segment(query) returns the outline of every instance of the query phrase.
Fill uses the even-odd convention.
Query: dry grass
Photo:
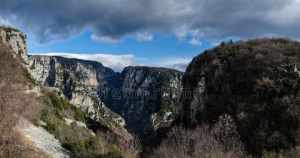
[[[4,45],[0,44],[0,66],[1,64],[0,73],[0,136],[0,157],[11,158],[18,157],[31,157],[28,155],[34,155],[32,150],[23,145],[19,135],[14,131],[14,127],[15,127],[20,117],[26,117],[33,116],[37,112],[36,110],[37,104],[33,96],[28,94],[24,94],[24,90],[31,85],[30,81],[26,77],[26,70],[22,66],[22,61],[19,57],[14,58],[9,48]]]

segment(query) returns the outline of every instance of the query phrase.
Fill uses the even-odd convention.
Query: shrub
[[[69,101],[67,101],[61,97],[57,96],[58,95],[53,92],[46,92],[47,97],[50,99],[51,103],[53,106],[55,108],[61,111],[62,111],[70,107],[70,104],[67,102]]]
[[[262,158],[299,158],[300,156],[300,155],[299,151],[298,151],[294,149],[295,150],[280,152],[266,152],[268,151],[263,152]]]
[[[41,120],[46,123],[45,129],[51,133],[61,142],[63,147],[69,151],[72,158],[118,158],[122,157],[122,153],[120,151],[116,146],[107,144],[105,140],[99,135],[94,136],[88,128],[83,127],[79,127],[75,121],[69,125],[65,122],[65,118],[67,118],[85,123],[86,123],[88,118],[88,114],[80,109],[72,105],[66,100],[64,98],[60,97],[54,92],[44,89],[42,93],[46,95],[41,98],[46,105],[42,111]]]
[[[87,112],[82,111],[80,108],[73,106],[71,106],[71,108],[74,114],[74,119],[78,121],[85,122],[87,122],[88,117],[89,117],[87,113]]]
[[[199,127],[192,130],[185,129],[181,127],[174,127],[170,132],[167,139],[162,142],[162,143],[154,153],[152,157],[155,158],[238,158],[242,157],[243,153],[240,147],[236,146],[231,148],[226,147],[225,145],[220,142],[207,126],[203,127]],[[238,144],[238,142],[235,143]]]

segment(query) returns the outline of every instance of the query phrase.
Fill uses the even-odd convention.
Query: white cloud
[[[162,60],[160,62],[165,64],[163,65],[172,65],[180,63],[188,63],[192,60],[190,58],[186,58],[174,57],[169,57],[167,58],[160,59]]]
[[[101,42],[102,43],[106,43],[115,44],[120,42],[120,39],[114,38],[107,36],[98,36],[94,34],[92,36],[91,34],[91,39],[95,41]]]
[[[181,41],[183,41],[195,46],[201,46],[202,44],[202,39],[205,37],[204,32],[203,32],[198,29],[190,29],[185,25],[183,26],[178,28],[174,30],[174,33],[177,39]]]
[[[142,42],[147,42],[152,41],[154,37],[153,34],[152,34],[148,32],[140,33],[139,31],[137,34],[136,32],[136,37],[135,37],[137,41]]]
[[[174,69],[184,72],[185,72],[185,70],[188,65],[191,61],[193,59],[189,58],[185,58],[175,57],[172,57],[168,58],[162,59],[160,63],[163,63],[163,65],[161,66]]]
[[[109,67],[116,71],[122,71],[124,67],[135,65],[136,65],[134,55],[128,54],[122,55],[104,54],[81,54],[69,53],[59,52],[56,52],[52,53],[32,53],[35,55],[57,56],[62,56],[62,57],[79,59],[86,60],[96,61],[102,63],[104,66]]]
[[[0,16],[0,26],[13,26],[9,21],[9,20]]]
[[[145,65],[157,67],[162,67],[174,69],[184,72],[189,63],[191,62],[192,58],[188,58],[174,57],[165,57],[167,58],[156,59],[158,60],[153,60],[149,61],[149,59],[143,59],[143,63],[148,63]]]
[[[175,29],[174,32],[174,33],[178,40],[183,40],[188,36],[189,32],[189,27],[186,25],[182,25],[184,26],[181,26]]]
[[[202,44],[202,43],[199,39],[195,38],[193,38],[188,42],[192,45],[197,46],[201,46]]]

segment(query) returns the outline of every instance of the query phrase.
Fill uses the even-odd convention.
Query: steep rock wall
[[[121,83],[118,88],[117,86],[108,98],[103,98],[109,107],[114,111],[118,113],[126,120],[128,129],[142,138],[145,143],[153,141],[153,139],[156,135],[157,129],[169,126],[174,119],[176,114],[175,113],[176,106],[182,90],[181,81],[182,77],[182,73],[175,70],[162,68],[144,67],[128,67],[123,70],[118,79]]]
[[[27,56],[27,52],[26,39],[26,35],[19,31],[19,30],[12,28],[0,26],[0,42],[7,44],[11,49],[22,57],[26,62]]]
[[[101,64],[97,62],[63,58],[64,57],[42,56],[30,56],[28,60],[29,69],[34,79],[41,84],[50,87],[54,87],[60,90],[63,94],[72,104],[77,106],[84,110],[86,110],[97,119],[101,117],[107,118],[108,120],[113,121],[118,125],[123,127],[126,124],[122,117],[108,109],[103,101],[98,96],[99,91],[107,91],[110,87],[105,85],[110,85],[110,82],[113,82],[114,72],[110,69],[105,67]]]

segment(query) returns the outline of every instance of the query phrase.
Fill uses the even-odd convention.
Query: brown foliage
[[[192,130],[188,130],[181,127],[174,127],[169,134],[168,139],[163,142],[160,146],[154,153],[153,158],[211,158],[239,158],[243,156],[243,152],[239,146],[228,148],[217,139],[214,132],[207,127],[199,127]],[[238,144],[236,141],[230,144]]]
[[[214,127],[210,128],[208,126],[198,127],[194,129],[186,129],[182,127],[173,127],[169,134],[167,139],[163,141],[161,145],[155,150],[151,158],[257,158],[247,154],[244,150],[241,143],[237,132],[236,127],[233,122],[229,115],[225,115],[220,117],[218,122],[216,123]],[[278,153],[272,152],[264,151],[261,158],[297,158],[300,156],[299,149],[295,149],[290,151],[283,151]]]

